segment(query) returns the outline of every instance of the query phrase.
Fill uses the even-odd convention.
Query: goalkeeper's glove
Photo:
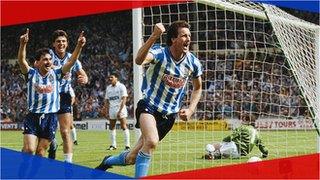
[[[202,156],[202,159],[211,160],[215,159],[214,158],[213,155],[209,154],[204,154],[206,155]]]
[[[268,154],[268,151],[265,151],[267,152],[262,153],[261,157],[263,158],[267,158]]]

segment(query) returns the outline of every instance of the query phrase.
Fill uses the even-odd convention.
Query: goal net
[[[205,145],[214,142],[219,142],[241,123],[238,118],[239,114],[244,113],[252,114],[259,118],[254,122],[269,152],[268,159],[272,159],[314,153],[318,151],[317,139],[319,138],[318,130],[320,97],[319,82],[319,51],[319,26],[299,19],[274,6],[245,1],[227,0],[203,0],[196,2],[191,2],[149,7],[141,9],[141,28],[136,35],[146,41],[151,34],[155,24],[161,22],[167,27],[175,20],[185,20],[191,24],[192,41],[191,50],[200,60],[203,66],[203,93],[192,120],[188,122],[177,120],[172,130],[158,146],[153,157],[149,175],[189,170],[245,162],[252,156],[261,156],[257,146],[248,156],[237,159],[204,160],[200,157],[205,154]],[[184,106],[188,106],[192,88],[190,81]],[[166,33],[156,42],[165,45]],[[134,40],[134,44],[139,42]]]

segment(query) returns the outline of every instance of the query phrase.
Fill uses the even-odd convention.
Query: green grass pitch
[[[149,175],[161,174],[175,172],[219,166],[231,164],[244,163],[252,156],[261,156],[257,147],[254,148],[253,152],[246,157],[238,159],[210,160],[204,160],[200,157],[205,153],[204,148],[206,144],[213,142],[218,142],[231,131],[193,131],[171,131],[158,146],[152,158],[152,163],[149,171]],[[262,138],[269,150],[269,157],[266,159],[272,159],[307,154],[316,153],[316,141],[317,133],[314,131],[261,131]],[[109,134],[107,131],[84,131],[78,130],[78,139],[79,145],[74,146],[74,154],[73,159],[74,163],[92,168],[98,165],[105,155],[110,155],[117,154],[122,151],[124,147],[123,142],[123,132],[117,129],[117,137],[118,149],[114,151],[109,151],[105,149],[110,145]],[[23,138],[22,131],[1,131],[1,147],[7,148],[20,151],[22,147],[22,140]],[[130,176],[134,176],[134,166],[128,166],[124,167],[113,167],[109,172]],[[57,152],[57,160],[63,161],[63,155],[61,143],[62,141],[59,133],[57,133],[58,144],[60,145]],[[131,141],[133,147],[135,140],[135,134],[131,130]]]

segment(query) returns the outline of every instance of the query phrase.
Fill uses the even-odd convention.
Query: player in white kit
[[[117,119],[120,120],[121,128],[123,130],[125,138],[125,150],[131,149],[130,148],[130,136],[129,131],[127,126],[127,122],[126,117],[127,119],[128,114],[126,106],[126,100],[128,96],[127,91],[125,85],[119,82],[117,74],[113,73],[111,73],[111,74],[108,78],[111,84],[106,88],[105,99],[105,106],[107,110],[106,115],[107,119],[109,119],[110,123],[109,129],[110,129],[111,144],[108,150],[114,150],[117,148],[116,139],[116,127],[115,129]]]

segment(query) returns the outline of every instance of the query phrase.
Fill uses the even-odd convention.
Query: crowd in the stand
[[[199,57],[207,60],[203,62],[207,70],[204,78],[205,88],[204,94],[198,106],[199,111],[198,118],[205,119],[218,119],[232,116],[236,117],[237,113],[245,111],[267,116],[269,115],[294,118],[307,115],[307,106],[304,100],[300,95],[300,91],[296,82],[288,66],[285,61],[284,56],[280,54],[254,53],[250,53],[245,56],[242,54],[237,55],[233,54],[221,55],[216,55],[207,53],[207,58]],[[255,59],[252,58],[255,54]]]
[[[281,9],[287,12],[292,15],[304,20],[315,24],[320,25],[320,14],[316,12],[303,11],[289,8],[283,8]]]
[[[196,54],[203,64],[204,72],[203,76],[204,86],[203,96],[199,103],[196,117],[200,119],[212,119],[230,117],[241,111],[250,111],[262,115],[277,115],[287,117],[295,117],[305,115],[307,111],[307,107],[299,91],[298,87],[282,54],[277,52],[261,51],[262,48],[276,49],[274,34],[271,27],[262,21],[246,18],[246,24],[241,19],[235,22],[234,15],[227,14],[227,20],[209,20],[204,23],[200,21],[197,27],[194,21],[189,20],[192,27],[192,35],[197,44]],[[105,89],[108,84],[107,78],[110,72],[117,72],[122,83],[127,87],[128,95],[127,103],[129,116],[133,117],[133,68],[131,11],[120,12],[37,23],[2,28],[1,45],[1,119],[10,119],[14,121],[21,121],[27,112],[26,95],[26,86],[17,64],[12,64],[10,59],[16,59],[18,50],[18,38],[27,26],[30,30],[30,40],[27,58],[37,49],[43,47],[51,47],[51,34],[55,29],[64,29],[69,34],[69,50],[74,48],[76,36],[83,30],[87,39],[87,44],[82,53],[81,60],[84,69],[88,75],[89,82],[85,87],[73,82],[76,98],[74,108],[74,119],[79,120],[86,118],[103,118],[106,110],[104,104]],[[200,12],[199,19],[203,18],[207,19],[204,14]],[[202,32],[201,29],[210,29]],[[209,51],[218,49],[218,52]],[[196,34],[193,30],[198,30]],[[146,37],[149,32],[145,32]],[[222,52],[223,48],[227,51]]]
[[[20,75],[20,69],[18,65],[18,64],[13,65],[8,63],[8,61],[6,60],[1,59],[1,110],[0,108],[1,114],[1,119],[7,121],[13,120],[14,121],[21,121],[27,113],[27,107],[26,84],[23,79]]]

